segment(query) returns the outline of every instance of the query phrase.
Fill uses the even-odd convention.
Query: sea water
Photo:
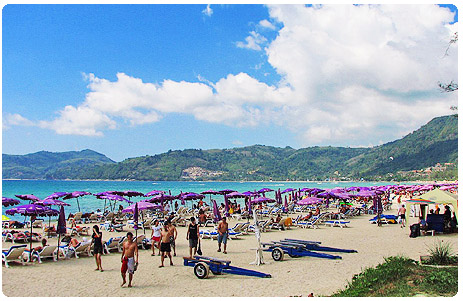
[[[85,191],[92,193],[108,191],[123,191],[128,190],[140,192],[145,194],[153,190],[160,190],[169,192],[173,195],[177,195],[181,192],[193,192],[198,193],[209,190],[213,190],[217,191],[227,189],[235,190],[239,192],[252,191],[257,191],[263,188],[268,188],[275,191],[279,189],[282,191],[288,188],[300,189],[301,188],[311,188],[330,189],[339,187],[344,188],[355,186],[374,186],[396,184],[389,182],[209,182],[211,181],[203,182],[197,181],[193,182],[181,181],[79,181],[57,180],[2,180],[2,196],[14,198],[18,194],[33,194],[39,198],[42,199],[55,192],[62,192]],[[102,211],[106,201],[102,199],[97,199],[95,195],[86,195],[78,199],[81,212],[95,212],[99,207]],[[72,206],[65,206],[66,215],[79,211],[76,199],[63,200]],[[209,203],[211,198],[216,200],[218,204],[223,203],[225,198],[221,195],[206,195],[204,202]],[[131,197],[130,201],[139,201],[145,199],[145,197]],[[274,198],[275,192],[267,192],[266,197]],[[121,205],[125,207],[129,205],[127,202],[117,203],[117,207]],[[236,199],[238,204],[244,205],[243,199]],[[2,212],[4,215],[6,210],[12,207],[2,207]],[[191,207],[193,202],[187,200],[186,205]],[[30,202],[21,200],[21,204],[26,204]]]

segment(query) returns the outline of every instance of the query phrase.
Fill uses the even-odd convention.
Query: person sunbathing
[[[312,218],[313,214],[311,210],[308,215],[304,216],[301,220],[305,221],[303,220],[310,220],[308,219]]]

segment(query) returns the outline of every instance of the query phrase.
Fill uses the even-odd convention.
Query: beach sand
[[[104,272],[94,271],[96,267],[94,258],[84,256],[56,262],[48,260],[41,264],[35,263],[22,266],[18,264],[11,264],[11,268],[2,267],[2,291],[7,296],[79,296],[144,297],[159,296],[171,297],[206,296],[261,296],[270,297],[307,296],[310,292],[317,296],[327,296],[346,286],[353,276],[368,267],[372,267],[382,262],[385,256],[404,255],[416,260],[422,255],[428,255],[427,249],[438,240],[449,241],[456,253],[458,234],[452,234],[409,238],[409,229],[394,225],[384,225],[380,227],[369,223],[370,215],[363,215],[349,219],[350,223],[348,228],[331,227],[322,225],[319,229],[302,229],[294,227],[285,231],[273,230],[262,233],[261,242],[268,242],[288,238],[320,241],[326,246],[357,250],[359,253],[336,253],[342,256],[342,260],[334,260],[309,257],[292,258],[285,256],[285,261],[277,262],[272,259],[270,252],[264,252],[265,264],[260,266],[249,265],[255,258],[256,238],[254,234],[245,235],[235,240],[228,240],[227,254],[217,253],[217,241],[203,239],[201,244],[203,255],[230,260],[232,265],[271,274],[273,278],[260,278],[227,274],[221,275],[212,275],[207,279],[198,279],[193,272],[193,268],[183,266],[182,256],[188,256],[188,246],[185,227],[178,227],[177,256],[173,258],[174,266],[170,266],[167,258],[164,268],[158,268],[161,256],[150,256],[151,250],[140,250],[139,268],[134,274],[133,288],[121,287],[120,262],[120,252],[102,256]],[[124,234],[103,231],[103,239]],[[3,248],[8,248],[12,243],[3,243]],[[395,214],[396,208],[384,213]],[[49,243],[56,243],[56,238],[51,238]],[[152,232],[147,229],[147,237]]]

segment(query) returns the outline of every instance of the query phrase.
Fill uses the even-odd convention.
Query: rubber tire
[[[281,248],[277,247],[272,250],[272,258],[276,261],[282,261],[284,258],[284,252]]]
[[[194,267],[194,274],[200,279],[204,279],[208,278],[210,269],[208,265],[204,263],[198,262]]]

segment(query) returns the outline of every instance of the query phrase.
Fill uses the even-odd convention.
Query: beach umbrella
[[[256,192],[247,191],[242,193],[243,194],[250,197],[253,196],[255,196],[259,194]]]
[[[227,195],[224,195],[225,207],[225,216],[229,217],[230,216],[229,212],[230,208],[229,210],[228,198]]]
[[[54,199],[43,199],[45,200],[38,201],[33,204],[35,204],[45,206],[52,206],[54,205],[63,207],[64,206],[70,206],[70,204],[68,204],[60,200]],[[51,217],[49,217],[49,228],[51,224]],[[48,231],[48,237],[50,237],[50,231]]]
[[[40,201],[40,199],[34,195],[32,194],[25,194],[23,195],[14,195],[17,197],[23,200],[36,201]]]
[[[140,201],[127,207],[122,210],[123,213],[134,213],[135,216],[135,211],[137,211],[137,215],[138,215],[139,210],[140,211],[156,209],[158,208],[158,209],[162,207],[163,206],[153,204],[153,203],[142,201]],[[142,216],[142,223],[144,224],[143,213]],[[144,234],[146,234],[144,225],[143,227]],[[137,220],[138,220],[138,216],[137,216]]]
[[[157,190],[153,190],[145,194],[145,197],[148,197],[156,195],[164,194],[166,193],[165,191]]]
[[[138,206],[138,202],[136,203],[135,204],[133,219],[134,223],[134,228],[136,232],[135,239],[137,238],[138,222],[138,213],[139,215]]]
[[[285,195],[284,204],[284,212],[287,213],[288,212],[288,208],[287,195]]]
[[[20,201],[12,198],[2,197],[2,206],[6,207],[11,206],[19,205],[20,203]]]
[[[374,191],[369,190],[371,191],[369,191],[363,190],[354,195],[351,196],[356,197],[366,197],[366,198],[375,196],[378,194]]]
[[[296,204],[301,205],[311,205],[318,204],[323,202],[320,198],[310,197],[306,197],[306,198],[299,200],[296,201]]]
[[[55,216],[59,214],[60,213],[56,210],[52,209],[39,205],[33,204],[28,204],[24,205],[21,205],[5,211],[6,214],[11,215],[19,214],[25,216],[30,216],[31,220],[30,225],[30,247],[29,259],[31,259],[32,253],[32,233],[33,229],[32,228],[33,218],[37,216]]]
[[[265,197],[258,197],[260,198],[256,198],[251,201],[251,204],[265,203],[276,202],[274,201],[276,200]]]
[[[50,199],[57,199],[68,195],[70,193],[66,192],[56,192],[46,197],[45,200]]]
[[[235,191],[235,190],[228,189],[224,189],[224,190],[219,191],[219,194],[223,195],[228,194]]]
[[[274,191],[274,190],[267,188],[263,188],[257,191],[265,197],[265,193],[268,192]]]
[[[294,191],[296,189],[290,188],[288,188],[282,191],[280,192],[283,194]],[[300,191],[304,191],[306,190],[302,190]]]
[[[217,221],[221,220],[221,216],[216,202],[215,200],[212,200],[213,206],[214,222],[219,222]]]
[[[132,201],[128,200],[123,197],[119,195],[107,194],[103,194],[105,195],[100,195],[96,197],[100,199],[105,199],[107,200],[116,202],[117,201],[124,201],[128,203],[133,203]]]
[[[74,191],[63,197],[63,199],[71,199],[75,198],[77,200],[78,208],[78,212],[81,212],[80,207],[79,200],[78,198],[86,195],[90,195],[91,193],[83,191]]]
[[[236,191],[233,192],[229,194],[225,195],[228,199],[239,198],[244,198],[247,196],[244,194],[240,193]]]
[[[57,261],[59,258],[59,252],[60,238],[61,234],[66,234],[66,219],[65,215],[64,206],[61,206],[59,212],[57,227],[58,239],[58,244]]]

